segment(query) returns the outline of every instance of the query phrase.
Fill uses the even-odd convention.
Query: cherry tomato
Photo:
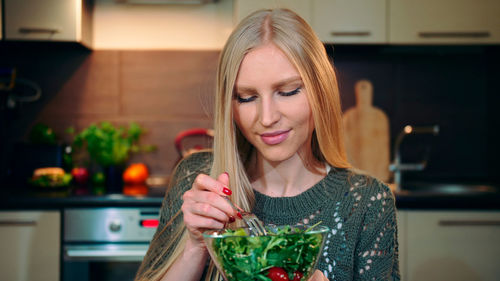
[[[268,277],[273,281],[290,281],[288,274],[283,268],[279,267],[273,267],[268,270],[267,278]]]
[[[294,277],[292,281],[301,281],[303,277],[303,273],[297,270],[297,271],[294,272],[293,277]]]

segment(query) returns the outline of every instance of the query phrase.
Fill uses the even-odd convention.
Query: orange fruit
[[[123,179],[125,183],[134,184],[140,184],[145,183],[146,180],[149,176],[149,171],[146,165],[142,163],[134,163],[127,167],[123,174]]]

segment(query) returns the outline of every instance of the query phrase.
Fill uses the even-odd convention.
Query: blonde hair
[[[342,168],[349,168],[343,142],[341,112],[339,92],[335,73],[322,43],[317,37],[310,26],[298,15],[288,9],[258,10],[242,20],[229,37],[221,53],[218,66],[215,102],[213,160],[210,175],[215,178],[223,172],[227,172],[230,176],[230,185],[232,192],[232,200],[244,209],[251,210],[254,203],[254,194],[246,171],[246,167],[254,150],[250,143],[243,137],[234,122],[232,104],[234,97],[234,87],[239,68],[244,56],[255,48],[264,44],[271,43],[278,47],[299,71],[308,94],[308,100],[310,104],[315,126],[311,146],[314,157],[320,162],[326,162],[333,167]],[[182,253],[187,237],[187,231],[183,222],[175,232],[177,237],[182,234],[181,244],[162,246],[169,249],[174,248],[173,252],[162,267],[156,270],[155,274],[142,274],[142,276],[151,276],[150,279],[135,279],[139,280],[157,280],[161,278],[176,259]],[[215,280],[212,276],[219,278],[217,274],[212,275],[214,269],[212,261],[206,280]],[[145,269],[146,273],[154,269]]]

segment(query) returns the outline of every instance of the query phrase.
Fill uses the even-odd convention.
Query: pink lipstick
[[[288,130],[286,131],[277,131],[268,133],[264,133],[260,135],[262,140],[265,144],[271,145],[275,145],[280,143],[286,140],[288,136],[290,131]]]

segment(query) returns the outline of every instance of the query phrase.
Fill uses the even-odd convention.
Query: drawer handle
[[[486,38],[491,36],[490,32],[488,31],[479,31],[477,32],[420,32],[419,31],[418,36],[422,38]]]
[[[28,33],[49,33],[51,34],[60,33],[60,30],[55,28],[34,28],[26,27],[23,27],[19,28],[19,33],[27,34]]]
[[[500,220],[440,220],[438,224],[441,226],[500,226]]]
[[[370,31],[355,31],[351,32],[347,31],[334,31],[330,33],[332,36],[343,37],[364,37],[372,35]]]
[[[25,221],[7,220],[4,220],[0,221],[0,226],[36,226],[37,222],[35,221]]]

